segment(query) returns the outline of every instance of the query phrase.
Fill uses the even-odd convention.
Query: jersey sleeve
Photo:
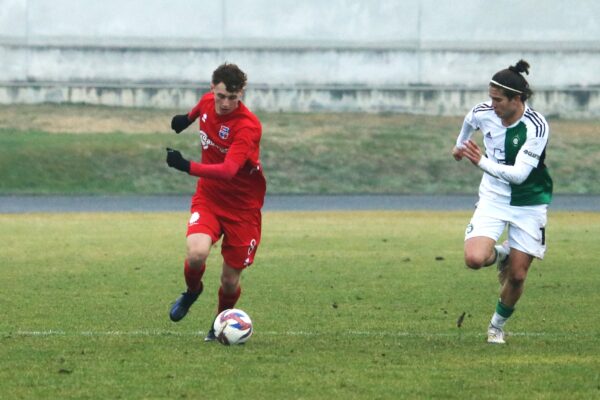
[[[520,160],[535,168],[539,164],[543,157],[544,152],[547,145],[550,132],[550,126],[542,115],[530,109],[526,109],[523,120],[524,120],[526,126],[527,132],[526,140],[520,148],[515,161]]]
[[[475,131],[479,129],[479,122],[475,115],[475,110],[480,106],[476,106],[466,115],[464,120],[463,125],[459,134],[456,141],[456,147],[461,148],[463,147],[463,143],[469,140],[472,136]]]
[[[529,137],[525,142],[519,151],[517,156],[517,160],[521,160],[525,163],[533,167],[537,167],[540,161],[542,155],[547,145],[548,135],[543,136],[545,137]]]
[[[474,127],[465,119],[461,130],[457,138],[456,143],[456,147],[460,149],[464,147],[464,142],[468,141],[472,136],[474,131],[477,129]]]
[[[464,122],[467,123],[475,130],[479,129],[480,127],[479,121],[476,115],[476,110],[478,110],[479,109],[481,105],[478,105],[472,109],[465,117]]]
[[[518,155],[514,165],[507,165],[495,163],[486,157],[482,157],[478,165],[478,167],[488,174],[500,179],[502,179],[512,184],[520,184],[524,182],[530,174],[534,167],[532,165],[525,163]]]
[[[190,121],[194,121],[200,116],[201,112],[201,107],[202,101],[199,101],[193,109],[187,114]]]
[[[191,121],[195,121],[202,113],[202,112],[205,108],[206,102],[211,100],[206,96],[210,93],[207,93],[200,99],[194,108],[192,108],[187,115],[188,115],[188,119]]]
[[[218,164],[205,164],[194,162],[190,162],[190,169],[189,174],[193,176],[215,179],[229,180],[233,178],[238,171],[240,166],[233,161],[229,160],[225,160],[225,162]]]

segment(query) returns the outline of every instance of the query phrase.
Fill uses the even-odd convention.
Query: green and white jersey
[[[479,190],[479,198],[486,198],[516,206],[529,206],[547,204],[551,203],[553,183],[545,164],[546,148],[550,132],[549,126],[544,117],[526,105],[523,116],[511,126],[505,127],[491,106],[491,101],[476,105],[466,116],[461,134],[457,142],[457,146],[470,137],[474,130],[480,130],[483,134],[486,157],[492,162],[511,166],[515,165],[515,161],[519,156],[519,162],[529,165],[533,168],[531,172],[523,182],[518,185],[484,172]],[[464,132],[470,128],[471,132]]]

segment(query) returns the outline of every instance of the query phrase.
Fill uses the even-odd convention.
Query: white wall
[[[32,82],[71,85],[146,85],[197,86],[209,80],[212,70],[225,60],[238,63],[249,75],[251,87],[320,89],[335,88],[403,88],[407,86],[432,86],[438,88],[484,88],[491,75],[524,57],[531,63],[531,74],[528,78],[534,89],[561,90],[574,87],[595,89],[600,83],[600,3],[593,0],[565,1],[507,0],[500,1],[472,0],[387,0],[375,1],[329,0],[101,0],[0,0],[0,85]]]

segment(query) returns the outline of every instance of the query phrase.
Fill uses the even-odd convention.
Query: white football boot
[[[501,329],[494,326],[490,324],[488,328],[487,335],[488,335],[487,340],[488,343],[497,344],[505,344],[504,335],[504,331]]]
[[[508,263],[510,251],[510,248],[507,240],[500,245],[495,246],[495,248],[498,253],[496,264],[497,264],[498,278],[499,283],[502,285],[504,284],[507,278],[508,267],[509,263]]]

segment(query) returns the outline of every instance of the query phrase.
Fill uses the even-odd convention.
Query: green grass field
[[[484,334],[497,298],[498,286],[494,270],[470,271],[462,266],[462,232],[471,214],[463,212],[266,212],[263,242],[254,265],[243,276],[244,293],[238,305],[254,319],[255,333],[246,346],[228,347],[201,341],[214,312],[220,262],[218,246],[210,257],[205,279],[206,291],[185,319],[176,325],[168,320],[168,307],[183,288],[182,267],[186,213],[97,213],[0,215],[0,310],[0,399],[168,399],[201,398],[224,399],[404,399],[588,399],[600,397],[599,246],[600,214],[594,213],[549,212],[547,257],[533,264],[525,294],[507,328],[509,335],[507,346],[487,345]],[[462,313],[466,316],[460,328],[456,322]]]
[[[475,193],[482,173],[466,161],[458,163],[451,157],[451,151],[462,123],[462,118],[421,116],[398,114],[319,113],[311,114],[277,113],[260,113],[263,132],[261,157],[267,177],[269,194],[305,193],[314,194],[349,193],[402,193],[406,194]],[[145,194],[188,193],[194,189],[192,178],[168,168],[165,163],[165,147],[178,148],[187,158],[200,159],[199,140],[194,125],[178,136],[172,133],[169,126],[172,115],[186,110],[159,110],[46,104],[42,105],[9,105],[0,108],[0,194]],[[600,124],[596,121],[550,120],[551,133],[546,161],[555,183],[554,193],[583,194],[600,194],[600,188]]]

